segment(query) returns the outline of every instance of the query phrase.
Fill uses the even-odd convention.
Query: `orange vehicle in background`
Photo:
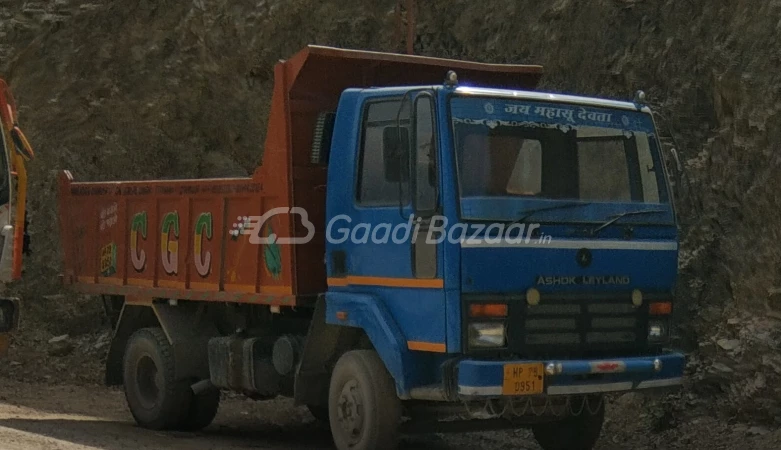
[[[0,283],[7,283],[20,279],[22,271],[22,259],[26,244],[26,209],[27,175],[25,163],[34,156],[30,145],[18,125],[18,113],[14,99],[6,82],[0,78]],[[7,351],[9,340],[8,333],[18,326],[18,314],[19,304],[18,299],[0,298],[0,356]]]

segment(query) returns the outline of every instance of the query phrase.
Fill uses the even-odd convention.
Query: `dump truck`
[[[408,55],[309,46],[275,66],[273,95],[262,161],[251,176],[243,178],[98,182],[76,182],[68,170],[58,176],[59,225],[64,258],[63,282],[82,292],[102,297],[115,326],[106,364],[106,384],[123,385],[130,411],[139,425],[153,429],[197,430],[209,425],[217,412],[221,391],[235,391],[257,400],[288,396],[328,424],[339,450],[395,448],[400,433],[461,431],[529,427],[544,450],[592,448],[601,433],[607,393],[672,389],[682,383],[684,356],[669,348],[678,252],[677,221],[663,153],[652,113],[641,97],[629,102],[538,92],[542,66],[500,65]]]
[[[26,204],[27,178],[25,162],[33,157],[32,148],[18,125],[18,113],[15,101],[6,82],[0,78],[0,285],[4,286],[21,278],[23,254],[28,250],[29,240],[26,230]],[[19,319],[19,300],[15,298],[0,298],[0,357],[6,353],[10,342],[10,332],[17,328]]]

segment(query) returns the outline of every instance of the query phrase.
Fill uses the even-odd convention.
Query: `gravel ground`
[[[0,450],[75,450],[98,449],[121,450],[156,449],[219,450],[250,449],[333,449],[328,430],[315,422],[305,409],[293,407],[289,400],[258,402],[232,397],[225,399],[215,423],[201,433],[176,433],[147,431],[136,427],[126,409],[122,392],[97,385],[26,383],[0,378]],[[709,450],[746,449],[768,450],[780,448],[781,431],[755,426],[737,424],[694,411],[677,414],[673,417],[661,417],[646,413],[646,402],[638,396],[627,395],[612,402],[603,436],[596,450],[705,449]],[[403,439],[402,448],[435,450],[484,448],[497,449],[540,450],[526,430],[448,435],[418,435]]]

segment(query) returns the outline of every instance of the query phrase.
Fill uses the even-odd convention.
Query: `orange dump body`
[[[59,221],[65,261],[64,281],[87,293],[288,305],[305,304],[327,288],[324,260],[326,168],[309,162],[317,114],[335,111],[342,92],[347,88],[438,84],[443,82],[448,69],[457,71],[460,82],[507,88],[535,88],[543,69],[539,66],[495,65],[412,56],[310,46],[275,67],[275,84],[262,165],[248,178],[84,183],[75,182],[68,171],[61,173],[59,185]],[[260,216],[273,208],[304,207],[316,229],[315,238],[305,245],[252,244],[247,236],[230,234],[245,217]],[[280,214],[267,220],[262,234],[272,233],[279,237],[307,236],[307,231],[296,215]]]

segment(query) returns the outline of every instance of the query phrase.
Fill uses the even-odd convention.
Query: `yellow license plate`
[[[544,385],[544,371],[542,363],[527,363],[525,364],[508,364],[504,365],[504,373],[502,395],[533,395],[543,393]]]

